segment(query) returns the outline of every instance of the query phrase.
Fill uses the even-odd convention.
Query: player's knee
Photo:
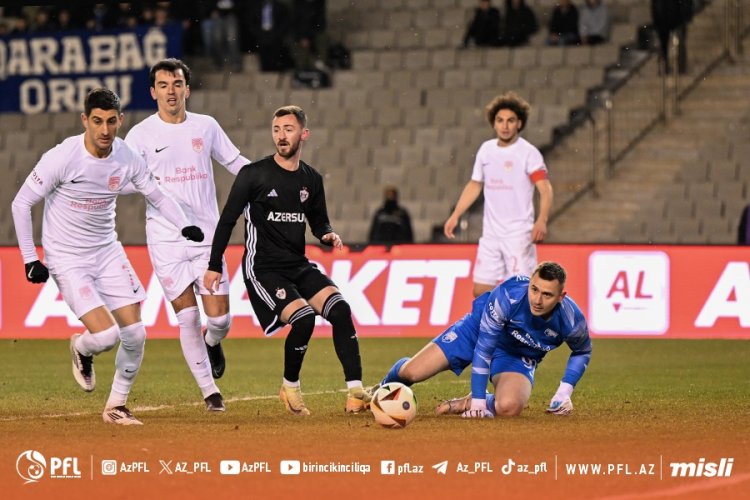
[[[524,403],[514,398],[496,398],[495,403],[495,412],[496,416],[511,417],[520,415],[524,407]]]
[[[231,323],[231,316],[227,314],[220,316],[207,316],[207,329],[215,331],[226,331],[230,329]]]
[[[120,329],[120,336],[123,347],[129,350],[141,350],[145,344],[146,336],[146,331],[143,323],[139,322]]]
[[[292,327],[292,332],[289,333],[298,334],[311,336],[315,325],[315,312],[308,304],[296,311],[290,316],[289,323]]]
[[[100,350],[99,352],[105,352],[110,350],[116,346],[120,338],[120,330],[117,324],[116,324],[105,330],[97,333],[93,337],[99,346]]]
[[[333,325],[335,325],[340,322],[351,321],[351,308],[340,293],[337,292],[330,295],[323,306],[322,316]]]
[[[408,363],[411,358],[405,357],[400,359],[397,363],[401,363],[401,366],[398,371],[398,377],[406,383],[413,384],[419,381],[417,370],[412,363]]]
[[[198,307],[194,306],[180,310],[180,312],[176,313],[177,322],[181,330],[185,329],[193,332],[200,323],[200,313]]]

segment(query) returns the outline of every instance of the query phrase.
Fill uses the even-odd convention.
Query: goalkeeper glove
[[[464,411],[461,416],[464,418],[493,418],[494,416],[487,408],[485,399],[476,399],[472,398],[471,402],[471,406],[469,410]]]
[[[570,397],[572,394],[574,387],[570,384],[562,381],[557,391],[550,401],[550,404],[546,411],[548,413],[563,416],[571,414],[573,410],[573,405]]]
[[[42,283],[47,281],[49,277],[49,272],[47,267],[38,260],[25,264],[25,271],[26,277],[29,282],[37,284]]]
[[[182,229],[181,234],[187,239],[191,241],[198,242],[202,242],[204,239],[204,234],[201,229],[197,226],[187,226]]]

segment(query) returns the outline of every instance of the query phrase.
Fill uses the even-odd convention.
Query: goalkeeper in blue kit
[[[530,276],[512,276],[490,292],[485,293],[474,300],[471,312],[439,335],[412,358],[403,358],[396,362],[380,384],[399,382],[409,385],[428,379],[438,373],[449,369],[458,375],[472,363],[471,395],[443,402],[436,409],[436,414],[459,414],[468,418],[519,415],[527,404],[533,387],[535,369],[547,353],[565,343],[570,347],[571,353],[561,382],[547,409],[548,414],[567,415],[573,411],[571,395],[589,363],[592,348],[584,315],[565,291],[566,274],[562,266],[553,262],[541,262]],[[495,392],[486,393],[488,380],[492,382]]]

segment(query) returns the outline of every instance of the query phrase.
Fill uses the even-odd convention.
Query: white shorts
[[[186,245],[182,246],[158,244],[150,244],[148,249],[154,271],[164,291],[165,296],[170,302],[176,299],[192,284],[195,293],[201,295],[211,295],[210,291],[204,287],[203,282],[204,275],[207,269],[211,250],[210,246],[195,247]],[[223,271],[218,290],[213,293],[216,295],[229,295],[229,282],[226,263],[223,259]]]
[[[132,267],[120,242],[116,241],[90,255],[59,256],[47,261],[50,274],[55,281],[63,298],[78,318],[98,307],[105,306],[111,311],[133,304],[142,302],[146,297],[146,293],[138,277]]]
[[[512,237],[500,239],[490,239],[486,237],[480,237],[473,275],[474,282],[493,286],[513,275],[520,274],[530,276],[537,265],[536,247],[531,241],[530,234],[519,237]]]

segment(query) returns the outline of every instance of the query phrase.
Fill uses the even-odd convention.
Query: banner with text
[[[541,245],[538,250],[540,260],[556,260],[568,270],[567,291],[586,314],[592,335],[600,337],[681,338],[750,338],[750,247]],[[308,254],[336,283],[351,306],[360,337],[391,336],[435,336],[470,310],[475,245],[413,245],[393,247],[390,251],[380,246],[367,247],[362,251],[330,251],[308,246]],[[83,328],[61,297],[53,279],[42,285],[28,284],[23,273],[24,268],[18,248],[0,248],[0,338],[66,338]],[[129,247],[125,250],[149,295],[142,305],[142,317],[151,338],[177,338],[178,332],[176,319],[153,272],[146,247]],[[242,246],[230,246],[226,255],[231,280],[230,305],[233,321],[231,337],[263,337],[245,291],[240,264],[243,252]],[[319,317],[316,335],[330,335],[330,326]]]
[[[26,114],[69,112],[80,112],[87,93],[93,88],[106,87],[118,93],[125,109],[156,109],[149,94],[148,74],[151,66],[165,57],[182,57],[182,29],[177,23],[160,27],[140,26],[132,30],[72,31],[0,37],[0,112],[18,112]]]

